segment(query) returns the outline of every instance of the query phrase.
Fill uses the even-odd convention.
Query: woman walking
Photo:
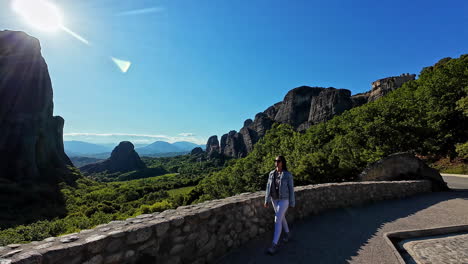
[[[272,255],[276,253],[278,249],[278,244],[282,230],[283,229],[285,233],[283,235],[283,242],[287,242],[290,237],[289,228],[285,216],[288,207],[295,207],[295,200],[293,180],[292,174],[287,169],[286,159],[282,156],[279,156],[274,159],[275,165],[275,169],[269,173],[269,176],[266,188],[265,200],[264,207],[268,208],[268,202],[271,200],[275,214],[275,228],[272,246],[266,252]]]

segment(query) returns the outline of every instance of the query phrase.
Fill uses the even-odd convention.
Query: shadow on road
[[[458,191],[424,194],[400,200],[384,201],[360,207],[348,208],[331,210],[316,216],[311,216],[302,220],[297,221],[290,225],[294,239],[284,246],[278,254],[273,257],[264,254],[265,247],[271,243],[272,236],[271,232],[232,251],[217,262],[220,263],[240,263],[244,264],[263,263],[345,263],[358,253],[359,249],[373,237],[384,224],[409,216],[441,202],[453,199],[463,199],[468,200],[468,190],[456,190]]]

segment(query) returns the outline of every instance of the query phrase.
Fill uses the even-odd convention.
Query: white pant
[[[275,212],[275,230],[274,234],[273,243],[277,244],[279,240],[281,233],[281,232],[283,228],[285,232],[289,233],[289,230],[285,216],[285,214],[289,206],[289,200],[278,200],[270,199],[272,200],[273,208]]]

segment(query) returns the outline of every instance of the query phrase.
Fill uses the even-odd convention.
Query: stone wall
[[[200,204],[180,207],[175,210],[169,210],[159,213],[142,215],[123,221],[116,221],[77,233],[22,245],[9,245],[0,249],[0,264],[15,263],[85,263],[89,264],[110,263],[211,263],[228,251],[259,235],[272,230],[274,215],[272,208],[263,208],[264,191],[253,193],[247,193],[219,200],[208,201]],[[430,181],[402,181],[398,182],[360,182],[334,183],[296,187],[296,208],[288,210],[287,221],[292,221],[333,208],[354,206],[381,200],[399,198],[431,191]]]

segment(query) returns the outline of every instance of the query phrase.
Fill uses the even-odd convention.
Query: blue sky
[[[287,91],[300,85],[346,88],[354,94],[369,90],[371,82],[381,78],[408,73],[419,73],[422,67],[431,65],[444,57],[456,57],[468,52],[468,0],[426,1],[417,0],[343,1],[332,0],[318,1],[253,0],[249,1],[217,0],[62,0],[50,1],[58,6],[63,13],[65,26],[89,41],[87,45],[63,31],[52,33],[35,30],[10,9],[11,0],[0,0],[0,29],[22,30],[40,39],[43,55],[48,63],[54,90],[55,114],[65,118],[64,139],[106,143],[130,140],[136,143],[148,143],[157,140],[174,141],[185,140],[204,144],[209,136],[222,134],[241,128],[245,119],[251,118],[271,105],[282,100]],[[127,73],[122,73],[111,60],[110,56],[133,63]]]

